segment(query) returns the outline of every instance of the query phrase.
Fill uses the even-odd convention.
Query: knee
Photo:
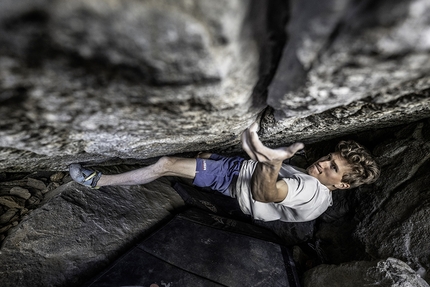
[[[174,158],[163,156],[156,162],[155,167],[156,172],[162,175],[170,170],[170,167],[174,164],[175,160]]]

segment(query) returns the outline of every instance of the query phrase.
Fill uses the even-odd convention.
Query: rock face
[[[428,174],[430,149],[429,142],[430,121],[426,120],[400,126],[359,133],[352,137],[357,140],[359,139],[368,146],[379,162],[382,170],[381,177],[374,185],[362,186],[353,191],[333,191],[335,204],[322,216],[318,220],[318,226],[315,237],[323,255],[322,261],[339,264],[353,258],[360,260],[364,259],[373,260],[383,258],[394,257],[403,261],[411,267],[428,281],[429,260],[428,243],[426,239],[430,234],[430,228],[427,218],[429,212],[428,199],[430,191],[428,187],[430,178]],[[310,150],[324,149],[336,142],[336,139],[325,143],[315,143]]]
[[[19,180],[8,180],[4,182],[0,182],[0,237],[2,241],[5,238],[9,229],[17,225],[22,220],[27,217],[29,212],[39,207],[41,202],[44,198],[45,194],[59,187],[63,183],[64,173],[59,172],[52,175],[50,181],[47,186],[44,181],[30,177],[26,177]],[[40,173],[37,177],[41,177]],[[47,181],[46,177],[44,180]]]
[[[287,27],[290,39],[284,48],[280,66],[269,88],[268,103],[281,113],[290,116],[305,116],[324,111],[331,107],[342,106],[366,98],[371,101],[381,102],[375,96],[388,87],[394,87],[408,81],[415,81],[423,77],[428,77],[429,58],[427,53],[430,48],[428,21],[430,6],[429,1],[341,1],[326,0],[322,1],[291,1],[291,18]]]
[[[430,97],[430,5],[428,0],[362,1],[157,0],[131,1],[2,0],[0,4],[0,177],[3,187],[13,175],[27,182],[9,186],[0,193],[0,222],[9,229],[0,250],[2,284],[17,286],[76,286],[110,262],[183,204],[167,181],[158,181],[150,185],[127,188],[114,187],[92,192],[53,176],[73,162],[82,162],[113,173],[152,162],[158,156],[169,154],[193,155],[204,149],[227,154],[240,153],[239,135],[257,116],[261,116],[261,137],[268,146],[280,146],[299,140],[306,142],[308,159],[312,160],[329,151],[340,138],[356,139],[370,148],[382,165],[383,173],[378,183],[348,192],[334,192],[335,205],[308,229],[301,229],[308,240],[320,247],[322,263],[341,266],[323,265],[305,274],[305,281],[320,286],[337,286],[327,278],[336,278],[339,272],[351,270],[342,286],[359,286],[362,274],[388,286],[425,286],[419,275],[429,282],[429,215]],[[30,199],[39,200],[25,218],[18,218]],[[411,285],[399,280],[385,281],[394,274],[400,278],[411,278]]]
[[[80,286],[88,279],[126,251],[159,222],[170,217],[170,212],[184,205],[181,199],[170,186],[169,182],[165,180],[148,185],[144,188],[135,187],[129,188],[113,187],[96,191],[88,189],[72,182],[63,185],[52,194],[52,199],[32,213],[9,233],[1,248],[0,260],[5,268],[0,271],[3,286]]]
[[[394,286],[405,287],[410,286],[425,287],[429,285],[411,269],[408,265],[401,261],[393,258],[389,258],[376,262],[354,262],[343,264],[338,266],[328,265],[321,265],[308,272],[305,280],[304,287],[321,286],[331,286],[335,287],[348,286],[367,286],[371,285],[384,286]]]
[[[430,144],[428,135],[430,131],[430,124],[428,120],[414,125],[409,125],[397,131],[393,136],[388,138],[375,149],[375,153],[381,153],[379,159],[383,168],[386,172],[374,191],[366,190],[360,194],[357,201],[360,202],[357,212],[360,223],[356,231],[356,236],[365,246],[366,252],[375,258],[383,258],[394,256],[406,262],[416,270],[424,272],[430,267],[430,249],[429,242],[423,238],[430,236],[430,224],[428,223],[430,190],[428,189],[430,178],[428,174],[430,153]]]
[[[247,17],[248,1],[131,1],[125,4],[120,1],[57,1],[53,3],[28,1],[25,7],[8,0],[0,4],[15,13],[2,13],[1,60],[1,143],[5,157],[14,158],[17,164],[2,162],[1,168],[8,171],[33,170],[37,168],[50,169],[64,169],[70,161],[114,158],[147,158],[170,153],[198,150],[232,141],[263,106],[255,108],[251,97],[258,73],[258,52]]]

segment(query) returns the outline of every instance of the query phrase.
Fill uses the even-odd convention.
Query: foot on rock
[[[102,174],[101,172],[83,168],[80,164],[74,163],[76,164],[71,164],[69,167],[69,171],[70,175],[74,181],[85,186],[91,187],[92,188],[96,188],[98,182]]]

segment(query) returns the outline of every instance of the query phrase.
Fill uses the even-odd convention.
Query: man
[[[264,146],[257,134],[259,126],[256,122],[242,133],[242,146],[251,159],[247,160],[240,157],[224,157],[213,154],[201,154],[195,159],[190,158],[162,157],[155,164],[125,173],[114,175],[103,175],[99,172],[86,169],[78,164],[72,164],[69,169],[71,177],[78,183],[95,188],[110,185],[136,185],[148,183],[163,176],[175,176],[192,179],[194,185],[202,187],[209,187],[220,192],[225,195],[236,198],[243,213],[250,215],[255,219],[266,221],[279,220],[289,222],[300,222],[313,220],[323,213],[332,203],[331,191],[338,189],[347,189],[374,182],[379,176],[380,172],[376,163],[367,151],[358,143],[351,141],[339,143],[336,151],[320,159],[305,170],[300,170],[282,162],[291,157],[305,146],[301,143],[296,143],[290,146],[273,149]]]

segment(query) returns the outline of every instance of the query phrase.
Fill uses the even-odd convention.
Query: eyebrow
[[[333,155],[332,157],[332,153],[329,154],[330,160],[333,164],[334,164],[336,172],[340,171],[339,170],[337,163],[335,161]]]

